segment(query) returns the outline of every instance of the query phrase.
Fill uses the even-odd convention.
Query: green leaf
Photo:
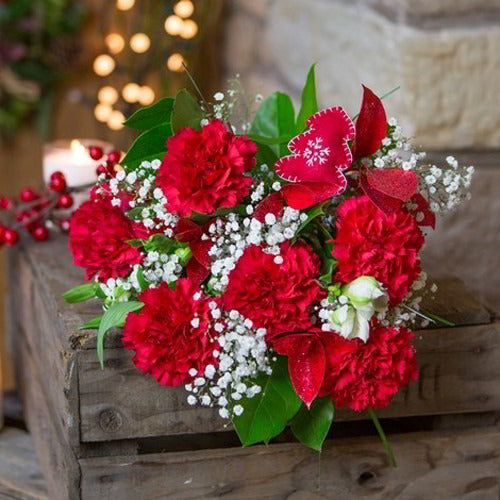
[[[97,329],[99,328],[102,318],[102,316],[98,316],[88,321],[79,327],[78,326],[78,330]]]
[[[258,144],[258,149],[256,157],[256,169],[260,168],[261,165],[264,164],[268,165],[271,169],[274,166],[278,159],[276,153],[268,146],[262,144]]]
[[[248,446],[262,441],[268,443],[270,439],[280,434],[285,428],[290,419],[294,417],[300,407],[301,402],[294,390],[288,374],[288,364],[286,358],[279,356],[273,367],[272,375],[261,374],[255,379],[254,383],[262,387],[261,392],[252,398],[244,398],[239,402],[244,408],[244,412],[239,416],[233,416],[233,425],[243,446]]]
[[[138,206],[126,212],[126,216],[134,220],[137,220],[142,219],[142,211],[144,208],[148,208],[150,207],[142,206]],[[133,240],[128,240],[131,241],[135,241]]]
[[[96,297],[96,290],[99,284],[93,283],[87,283],[78,286],[64,293],[63,297],[66,302],[71,303],[76,303],[88,300]]]
[[[294,136],[296,131],[295,120],[295,112],[291,98],[285,94],[280,92],[276,92],[264,101],[263,101],[257,112],[251,127],[251,134],[257,135],[266,138],[274,139],[289,136]],[[288,148],[286,144],[277,144],[269,146],[277,156],[283,156],[289,153]]]
[[[102,368],[103,368],[104,350],[104,338],[106,333],[112,328],[123,325],[128,314],[128,313],[140,310],[145,305],[141,302],[137,301],[132,301],[128,302],[118,302],[112,305],[104,314],[100,323],[97,335],[97,356]]]
[[[162,253],[167,253],[182,244],[176,241],[175,239],[169,238],[163,234],[155,234],[150,237],[147,241],[144,241],[144,248],[146,252],[156,251]]]
[[[321,451],[323,443],[327,436],[334,417],[334,408],[332,399],[328,397],[316,398],[313,402],[309,411],[304,404],[290,424],[291,430],[298,440],[305,445],[317,451]]]
[[[397,463],[391,446],[379,421],[373,409],[369,408],[368,412],[373,422],[381,440],[384,447],[388,456],[390,464],[394,467],[397,467]]]
[[[147,290],[145,289],[149,288],[150,282],[146,279],[144,275],[143,268],[139,267],[136,274],[138,282],[142,291]]]
[[[435,323],[440,323],[445,326],[456,326],[455,323],[445,319],[438,315],[431,313],[427,311],[421,310],[420,313],[421,314],[426,317]]]
[[[173,98],[167,97],[168,98],[163,98],[150,106],[138,110],[124,122],[124,125],[133,129],[145,131],[165,123],[170,123],[174,100]]]
[[[302,93],[301,106],[297,119],[296,126],[297,133],[303,133],[307,128],[307,122],[308,118],[318,111],[318,107],[316,94],[315,71],[315,64],[313,64],[309,70],[305,85]]]
[[[236,205],[238,206],[230,207],[220,208],[212,214],[206,214],[199,212],[193,210],[189,218],[192,221],[202,225],[209,221],[211,219],[218,217],[222,217],[231,213],[234,213],[242,215],[246,215],[246,209],[245,205]]]
[[[183,128],[189,127],[198,130],[201,128],[200,122],[204,117],[203,112],[197,100],[185,89],[181,89],[177,94],[173,105],[172,116],[172,128],[174,135]]]
[[[141,239],[137,238],[138,239],[134,239],[126,240],[126,243],[133,247],[138,248],[139,248],[143,247],[146,240]]]
[[[321,215],[324,215],[323,207],[327,201],[309,208],[304,211],[308,216],[308,217],[305,221],[301,223],[297,231],[296,236],[302,232],[313,220]]]
[[[122,161],[123,165],[132,169],[136,168],[144,161],[149,161],[157,158],[162,159],[167,149],[166,143],[168,138],[172,135],[171,123],[164,123],[144,132],[136,138],[126,155]]]
[[[258,135],[254,134],[250,134],[246,137],[259,144],[271,146],[269,145],[277,145],[287,143],[295,136],[293,135],[287,135],[275,138],[271,138]]]

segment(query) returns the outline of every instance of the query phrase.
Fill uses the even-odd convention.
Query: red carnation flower
[[[90,279],[97,274],[100,281],[104,282],[111,278],[126,276],[131,271],[131,267],[142,262],[142,256],[138,249],[131,246],[126,241],[137,237],[136,225],[122,213],[121,209],[112,206],[109,200],[102,198],[95,201],[88,201],[82,204],[72,217],[69,238],[69,247],[73,257],[73,264],[86,269],[86,278]]]
[[[333,255],[337,260],[335,279],[343,283],[347,283],[362,275],[372,276],[387,287],[392,304],[399,303],[407,294],[412,284],[420,273],[419,252],[424,242],[423,236],[414,217],[402,208],[394,210],[391,214],[385,214],[366,196],[348,199],[337,210],[337,229]]]
[[[168,200],[167,207],[169,211],[184,216],[189,216],[194,211],[210,214],[223,207],[230,207],[239,204],[248,193],[253,180],[243,174],[255,166],[256,145],[246,137],[238,137],[228,131],[225,125],[219,121],[212,121],[199,132],[187,127],[168,140],[168,152],[160,169],[157,179],[157,185],[162,188]]]
[[[359,339],[347,340],[336,334],[324,334],[321,338],[325,348],[326,361],[325,378],[320,392],[321,396],[331,395],[337,407],[347,406],[356,411],[362,411],[368,408],[383,408],[391,402],[393,395],[412,380],[418,380],[418,372],[412,340],[414,336],[410,331],[404,328],[399,328],[375,326],[371,331],[369,339],[366,344]]]
[[[321,300],[324,294],[316,280],[320,270],[320,260],[310,247],[302,243],[292,246],[285,242],[281,247],[282,264],[275,264],[273,255],[266,253],[258,246],[251,246],[246,249],[243,255],[238,261],[234,270],[230,273],[228,287],[223,297],[223,304],[226,310],[235,309],[251,320],[257,328],[263,327],[267,329],[268,339],[278,333],[295,331],[307,329],[311,322],[308,309],[313,302]]]
[[[151,374],[161,385],[178,386],[193,378],[188,372],[194,368],[202,375],[208,364],[216,365],[216,360],[213,356],[213,350],[219,348],[219,344],[211,340],[216,334],[210,335],[209,328],[210,308],[206,299],[193,300],[193,295],[200,290],[193,280],[181,279],[176,282],[175,290],[169,288],[167,284],[163,284],[156,288],[148,289],[141,294],[140,299],[145,305],[140,312],[129,314],[125,324],[123,342],[128,349],[135,350],[133,361],[138,369],[145,374]],[[193,326],[192,321],[196,317],[199,322],[197,326]]]

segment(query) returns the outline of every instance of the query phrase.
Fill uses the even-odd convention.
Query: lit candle
[[[60,140],[49,143],[44,146],[43,162],[43,175],[45,184],[49,183],[51,174],[57,171],[63,172],[66,182],[69,187],[76,187],[94,184],[97,179],[96,168],[100,161],[95,161],[89,156],[87,148],[91,145],[96,145],[101,147],[105,151],[112,150],[112,145],[101,141],[88,139],[74,140]]]

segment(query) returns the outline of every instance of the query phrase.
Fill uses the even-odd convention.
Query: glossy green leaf
[[[172,134],[172,128],[170,123],[164,123],[144,132],[136,138],[129,150],[125,156],[121,163],[125,166],[131,169],[137,168],[143,161],[150,161],[157,158],[162,160],[167,150],[167,140]]]
[[[174,134],[178,133],[181,129],[188,127],[199,130],[201,126],[200,123],[204,116],[203,112],[197,100],[186,89],[181,89],[177,94],[173,105],[172,116],[172,129]]]
[[[296,236],[303,232],[310,223],[319,216],[324,215],[323,207],[326,202],[322,203],[309,208],[304,211],[308,216],[308,217],[305,221],[301,223],[297,231]]]
[[[276,145],[288,143],[294,136],[292,135],[287,135],[279,137],[273,138],[262,136],[255,134],[250,134],[246,137],[259,144],[271,146],[272,145]]]
[[[307,128],[307,122],[308,118],[318,111],[318,107],[316,93],[315,68],[315,64],[313,64],[309,70],[305,85],[302,93],[301,102],[301,107],[297,118],[296,127],[297,133],[303,133]]]
[[[111,328],[123,326],[128,313],[140,310],[145,305],[141,302],[137,301],[132,301],[128,302],[118,302],[112,305],[104,314],[100,323],[97,335],[97,356],[102,368],[103,368],[104,351],[104,339],[105,335]]]
[[[286,94],[279,92],[275,92],[261,104],[257,112],[251,127],[251,134],[270,139],[275,139],[289,136],[293,137],[296,131],[295,120],[295,112],[291,98]],[[289,153],[288,148],[286,144],[275,144],[269,146],[277,156],[283,156]]]
[[[211,219],[218,217],[222,217],[231,213],[234,213],[242,215],[246,215],[246,211],[245,205],[238,205],[234,207],[230,207],[220,208],[212,214],[206,214],[199,212],[193,210],[189,218],[192,221],[202,225],[209,221]]]
[[[170,123],[174,100],[173,98],[168,97],[161,99],[150,106],[140,109],[130,116],[123,124],[129,128],[145,131],[165,123]]]
[[[233,424],[242,444],[246,446],[261,442],[268,443],[270,439],[280,434],[285,428],[287,424],[295,415],[300,408],[301,402],[294,390],[288,374],[288,366],[287,359],[280,356],[273,365],[273,371],[271,375],[260,374],[254,382],[263,388],[261,392],[252,398],[244,398],[239,402],[244,408],[242,415],[233,417]]]
[[[98,329],[100,325],[102,318],[102,316],[98,316],[88,321],[79,327],[78,326],[78,330]]]
[[[268,145],[258,144],[257,147],[256,164],[255,168],[259,169],[261,165],[265,164],[269,167],[272,168],[278,160],[278,156],[276,154]]]
[[[63,297],[66,302],[71,303],[76,303],[88,300],[96,297],[96,290],[99,285],[93,282],[80,285],[64,293]]]
[[[317,451],[321,451],[323,443],[327,436],[334,417],[334,408],[332,400],[328,397],[316,398],[313,402],[309,411],[304,404],[290,424],[291,430],[298,440],[305,445]]]
[[[150,282],[145,278],[143,268],[139,267],[136,274],[138,282],[142,291],[147,290],[145,289],[149,288]]]

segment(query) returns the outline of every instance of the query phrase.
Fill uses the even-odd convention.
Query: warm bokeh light
[[[170,55],[167,61],[167,66],[169,70],[175,72],[179,72],[183,70],[183,64],[184,60],[181,54],[177,53],[173,53],[175,54]]]
[[[152,88],[146,85],[140,88],[139,95],[139,100],[140,104],[144,105],[148,105],[152,104],[155,98],[155,94]]]
[[[107,122],[108,127],[113,130],[119,130],[123,128],[124,127],[123,122],[125,121],[125,117],[122,112],[116,110],[111,113],[111,114]]]
[[[174,11],[176,15],[183,18],[187,18],[191,16],[192,15],[194,10],[194,6],[192,2],[189,0],[180,0],[174,7]]]
[[[125,45],[125,40],[120,34],[116,33],[111,33],[105,37],[105,42],[109,50],[112,54],[116,54],[120,53],[123,49]]]
[[[106,104],[113,105],[118,100],[119,96],[118,91],[114,87],[110,86],[104,86],[99,90],[97,95],[98,99],[101,103]]]
[[[165,30],[167,34],[175,36],[180,34],[183,26],[184,22],[181,18],[175,15],[171,15],[166,18],[164,26]]]
[[[181,29],[180,33],[181,37],[185,39],[190,39],[197,35],[198,30],[198,26],[195,21],[191,20],[185,20]]]
[[[117,0],[116,3],[117,10],[118,9],[124,11],[131,9],[135,4],[135,0]]]
[[[134,83],[129,83],[124,86],[122,90],[122,94],[123,98],[126,102],[133,103],[137,102],[139,99],[141,88],[138,84]]]
[[[146,34],[142,33],[136,33],[131,37],[130,41],[130,45],[133,51],[137,53],[143,53],[147,51],[150,47],[151,43],[150,38]]]
[[[100,122],[107,122],[109,119],[113,111],[111,105],[107,104],[100,103],[95,106],[94,111],[94,115],[96,119]]]
[[[95,73],[100,76],[107,76],[113,72],[115,68],[115,63],[114,59],[110,56],[106,54],[102,54],[97,56],[93,64],[93,68]]]

